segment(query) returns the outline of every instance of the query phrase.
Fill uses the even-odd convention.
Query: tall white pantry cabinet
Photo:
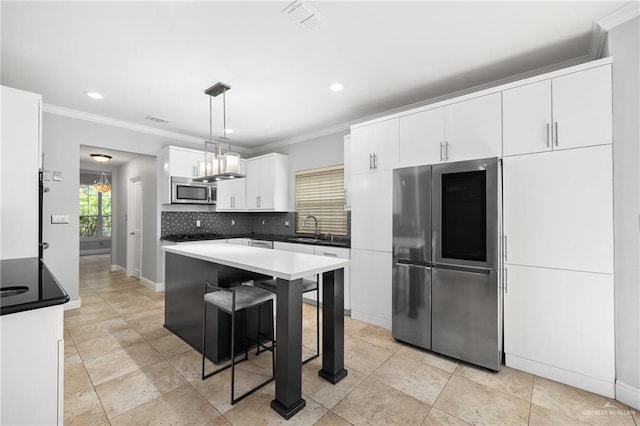
[[[605,58],[395,114],[353,126],[351,133],[352,280],[352,317],[384,327],[391,327],[392,235],[392,169],[400,167],[497,156],[503,159],[503,201],[501,237],[505,365],[613,398],[615,379],[613,241],[613,199],[611,59]]]

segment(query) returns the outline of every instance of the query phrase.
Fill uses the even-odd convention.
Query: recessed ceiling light
[[[99,163],[105,163],[111,160],[113,158],[109,155],[100,153],[94,153],[90,154],[90,156],[93,160]]]
[[[228,133],[233,133],[233,129],[227,128],[225,128],[225,132]]]
[[[101,93],[90,91],[85,91],[84,94],[89,97],[93,99],[103,99],[103,95],[99,94]]]
[[[338,83],[333,83],[335,84],[331,84],[329,88],[333,91],[336,92],[341,91],[345,88],[344,87],[342,84]]]

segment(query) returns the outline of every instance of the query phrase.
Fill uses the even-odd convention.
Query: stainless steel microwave
[[[216,205],[217,189],[215,183],[194,182],[191,178],[173,177],[171,179],[171,204],[201,204]]]

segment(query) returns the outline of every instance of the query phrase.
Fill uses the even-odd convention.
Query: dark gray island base
[[[271,279],[272,277],[176,254],[166,252],[165,297],[165,315],[164,326],[202,354],[202,336],[204,280],[225,287],[239,286],[244,281],[263,279]],[[230,339],[231,323],[230,316],[207,307],[207,328],[208,332],[206,357],[216,365],[230,359]],[[257,336],[258,310],[254,309],[247,311],[248,336]],[[272,317],[266,309],[262,311],[261,324],[261,332],[265,335],[272,335]],[[236,356],[244,353],[243,327],[240,321],[236,324]]]
[[[276,292],[276,330],[277,338],[275,356],[275,397],[270,406],[283,417],[289,419],[305,407],[306,402],[302,397],[302,277],[321,273],[323,278],[322,287],[322,367],[318,375],[334,385],[348,375],[344,367],[344,266],[349,265],[349,260],[251,247],[196,244],[192,246],[170,246],[162,248],[166,252],[165,291],[165,326],[197,349],[201,346],[203,294],[203,279],[226,286],[240,285],[244,281],[263,278],[270,275],[277,277]],[[207,344],[205,354],[214,362],[223,360],[229,356],[229,322],[225,322],[226,314],[210,315],[207,310],[207,325],[208,335],[218,332],[211,345]],[[261,324],[272,323],[269,317]]]

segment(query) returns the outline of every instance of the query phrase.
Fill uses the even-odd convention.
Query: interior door
[[[129,228],[128,260],[127,275],[137,277],[139,280],[141,271],[142,245],[141,239],[142,233],[142,182],[140,178],[135,178],[130,180],[130,190],[128,214]]]
[[[396,262],[393,269],[392,300],[392,335],[397,339],[425,349],[431,349],[431,267]]]
[[[434,267],[432,271],[432,350],[436,352],[456,358],[497,371],[501,363],[498,322],[499,316],[497,275],[496,271],[486,270],[484,273],[461,268],[457,270]]]

